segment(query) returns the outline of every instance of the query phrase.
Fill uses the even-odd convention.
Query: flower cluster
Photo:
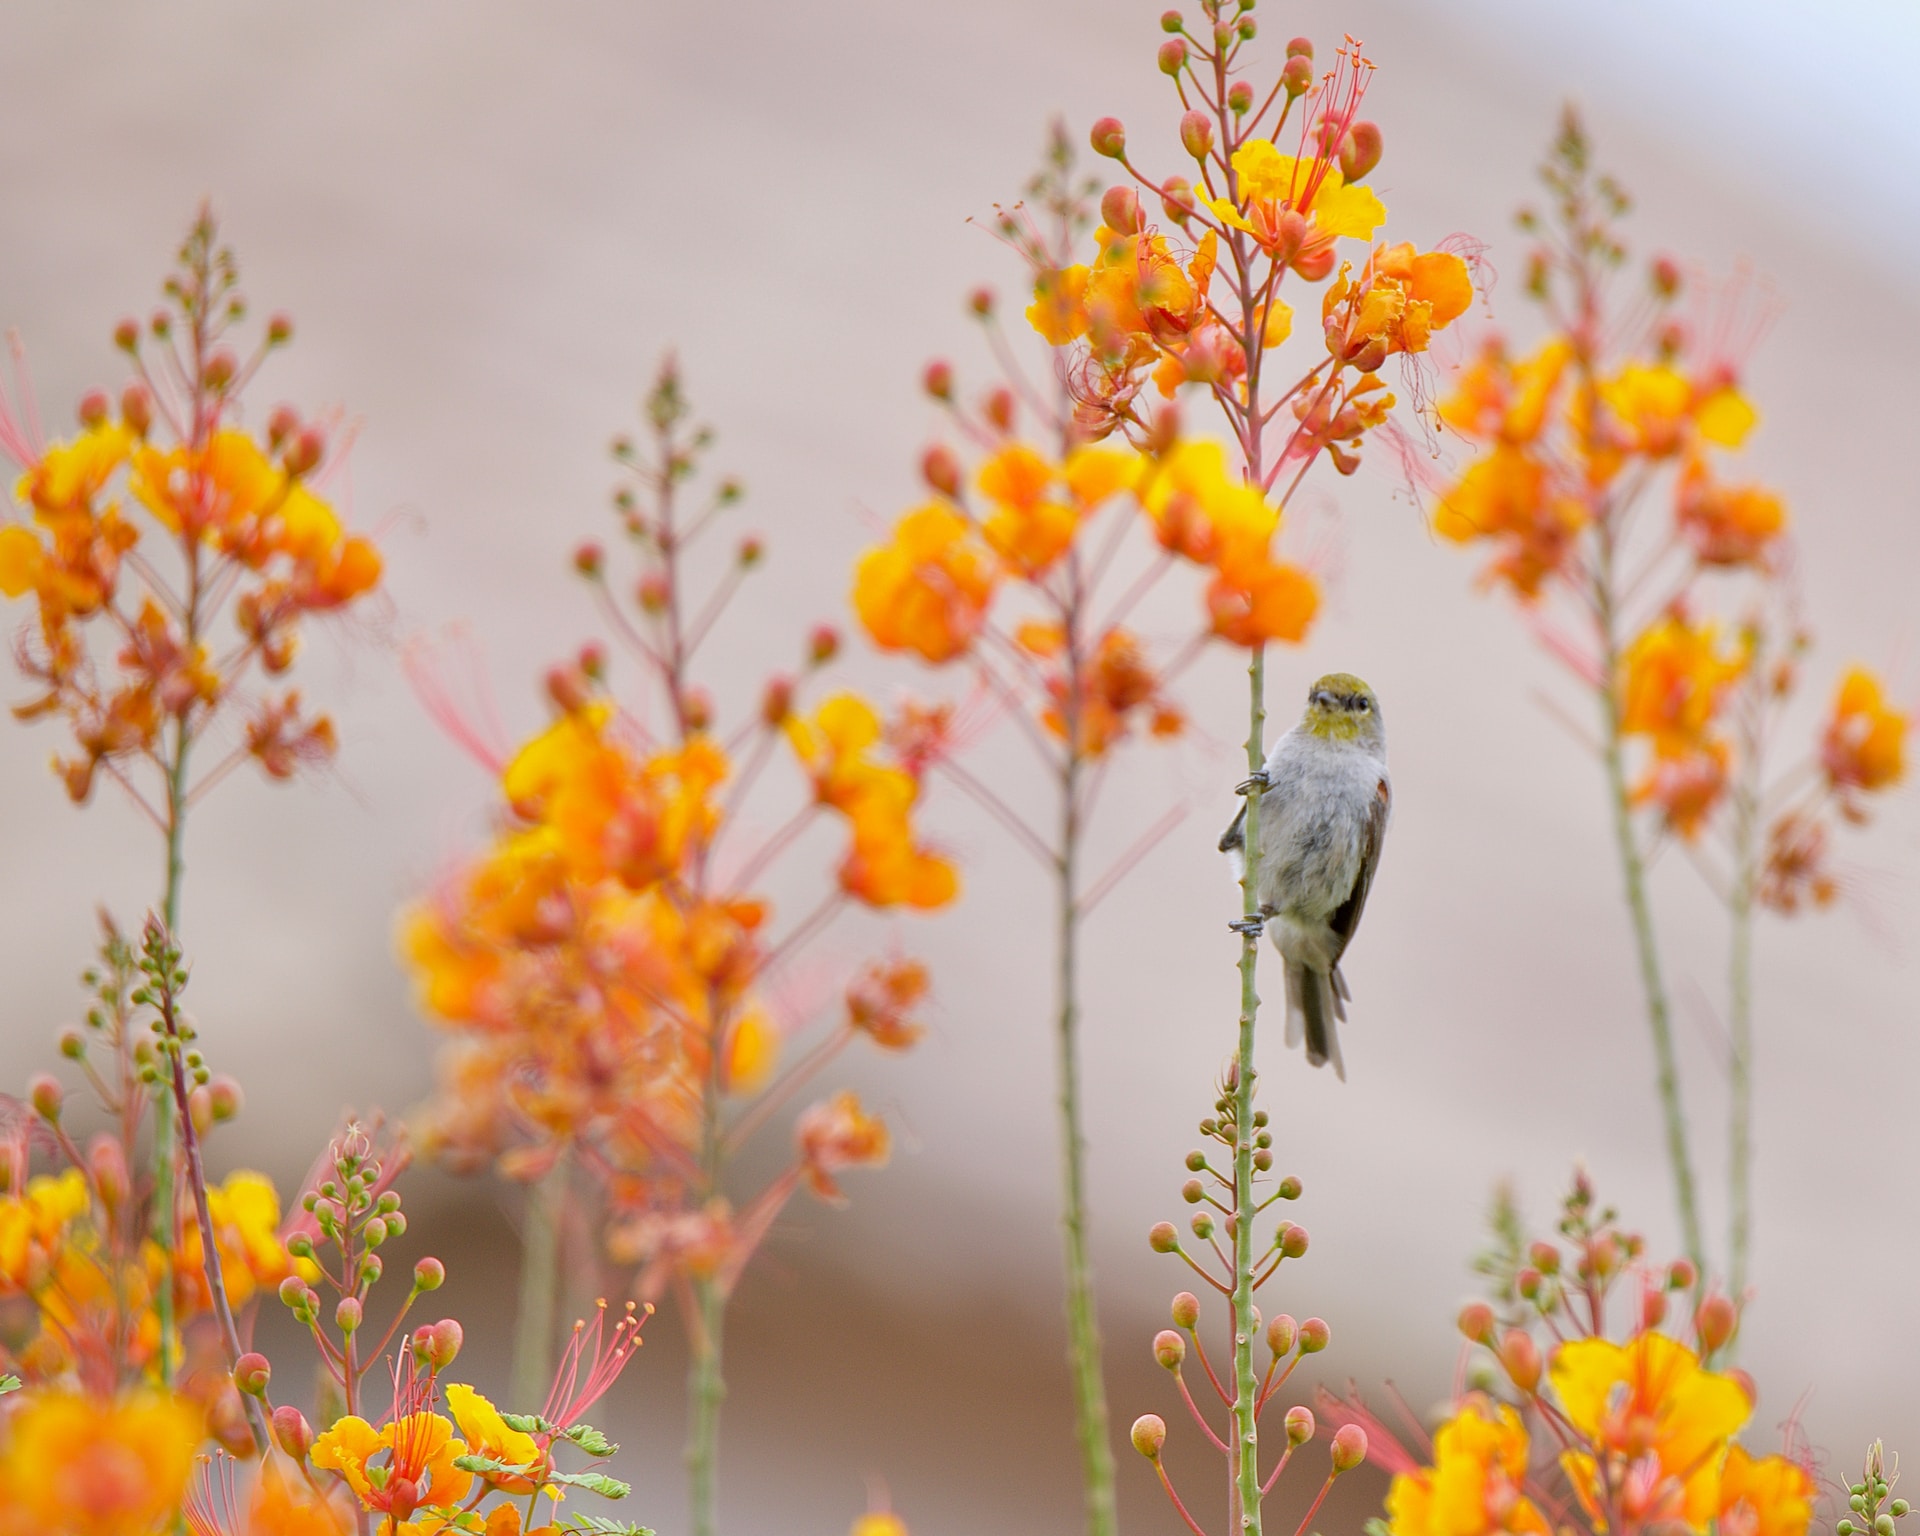
[[[1742,1532],[1749,1536],[1806,1536],[1816,1487],[1806,1463],[1788,1454],[1755,1455],[1736,1438],[1752,1418],[1757,1389],[1743,1371],[1713,1368],[1733,1338],[1739,1314],[1727,1297],[1710,1294],[1699,1300],[1684,1335],[1661,1330],[1676,1302],[1685,1303],[1698,1278],[1690,1262],[1648,1265],[1641,1238],[1621,1230],[1581,1176],[1565,1203],[1557,1240],[1533,1242],[1504,1280],[1496,1306],[1477,1302],[1463,1310],[1459,1325],[1477,1354],[1467,1390],[1419,1456],[1407,1451],[1355,1398],[1328,1404],[1337,1417],[1370,1426],[1374,1458],[1392,1472],[1385,1529],[1392,1536],[1475,1536],[1579,1530],[1623,1536],[1640,1531]]]
[[[331,463],[325,430],[281,405],[258,433],[245,427],[242,396],[268,353],[288,342],[292,326],[275,316],[244,361],[229,340],[245,313],[233,258],[204,212],[185,241],[163,305],[146,328],[125,320],[114,337],[135,371],[116,403],[97,391],[80,402],[80,435],[64,442],[42,442],[30,400],[19,418],[0,408],[0,448],[22,467],[13,492],[26,517],[0,527],[0,595],[33,600],[37,619],[16,650],[21,669],[40,691],[14,710],[20,718],[59,717],[71,732],[72,749],[54,764],[75,801],[86,799],[101,772],[117,780],[164,826],[184,801],[248,759],[275,780],[333,755],[333,725],[286,685],[306,618],[360,606],[378,586],[382,559],[368,539],[349,533],[322,491]],[[238,717],[233,748],[188,784],[188,746],[227,717]]]

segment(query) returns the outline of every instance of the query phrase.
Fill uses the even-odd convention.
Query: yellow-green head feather
[[[1311,734],[1328,739],[1348,741],[1378,739],[1382,734],[1378,702],[1371,688],[1363,679],[1348,673],[1330,673],[1318,679],[1310,688],[1303,723]]]

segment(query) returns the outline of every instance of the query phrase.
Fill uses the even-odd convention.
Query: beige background
[[[250,1112],[224,1151],[293,1179],[343,1104],[415,1102],[433,1045],[389,956],[392,911],[483,829],[488,783],[426,720],[396,671],[397,641],[467,623],[514,732],[539,721],[538,671],[595,628],[564,566],[574,541],[604,528],[604,452],[662,349],[674,345],[774,553],[750,611],[713,653],[722,678],[747,678],[840,604],[851,554],[908,496],[929,414],[913,385],[929,354],[982,371],[959,301],[976,280],[1018,287],[1009,258],[965,219],[1018,192],[1051,115],[1121,114],[1144,149],[1172,126],[1148,3],[754,4],[0,6],[0,319],[21,329],[50,418],[117,369],[107,335],[121,312],[142,312],[195,201],[216,199],[259,307],[292,310],[301,336],[263,390],[360,421],[350,503],[390,551],[391,622],[315,638],[305,677],[336,709],[346,750],[330,783],[223,791],[196,825],[186,922],[209,1049],[250,1085]],[[1372,470],[1321,498],[1307,532],[1339,579],[1310,649],[1275,663],[1282,710],[1317,670],[1357,669],[1384,697],[1399,800],[1393,841],[1354,960],[1346,1087],[1273,1050],[1267,1066],[1284,1162],[1306,1178],[1314,1254],[1283,1304],[1333,1321],[1329,1377],[1396,1378],[1418,1404],[1441,1393],[1455,1358],[1450,1325],[1491,1183],[1511,1175],[1541,1215],[1576,1157],[1664,1250],[1674,1239],[1595,766],[1535,702],[1556,681],[1501,604],[1473,595],[1471,559],[1434,544],[1388,474]],[[1521,327],[1510,219],[1564,95],[1583,101],[1607,159],[1642,198],[1635,238],[1718,267],[1750,254],[1787,303],[1750,376],[1765,419],[1750,461],[1792,500],[1822,672],[1863,657],[1915,695],[1912,242],[1920,234],[1912,24],[1889,10],[1664,4],[1381,3],[1261,7],[1270,35],[1361,33],[1382,68],[1371,104],[1389,145],[1378,181],[1399,239],[1479,234],[1507,276],[1494,304]],[[938,1030],[912,1059],[849,1068],[903,1129],[904,1153],[842,1212],[798,1211],[744,1295],[724,1470],[734,1531],[841,1530],[879,1473],[920,1535],[1070,1530],[1075,1509],[1058,1328],[1042,885],[986,823],[949,797],[935,820],[967,864],[970,900],[949,918],[899,927],[943,977]],[[1855,844],[1852,910],[1763,932],[1758,1233],[1749,1351],[1766,1429],[1794,1410],[1844,1464],[1871,1433],[1920,1448],[1910,1369],[1916,1353],[1913,908],[1920,820],[1909,795]],[[1197,814],[1098,915],[1086,1036],[1097,1255],[1120,1421],[1173,1404],[1144,1352],[1178,1277],[1144,1249],[1145,1225],[1175,1211],[1180,1159],[1229,1044],[1234,980],[1212,830],[1229,809],[1239,676],[1224,654],[1197,671],[1188,696],[1207,731],[1117,778],[1099,836],[1111,850],[1178,796]],[[97,897],[131,918],[153,896],[158,850],[112,798],[76,815],[45,770],[48,730],[0,731],[5,1081],[37,1066],[74,1004]],[[1678,862],[1659,871],[1707,1189],[1719,1191],[1723,1084],[1712,1055],[1719,962],[1712,910]],[[615,1405],[643,1486],[635,1514],[678,1531],[678,1346],[667,1318]],[[422,1226],[461,1266],[449,1296],[483,1312],[512,1282],[493,1192],[421,1178]],[[1130,1528],[1172,1528],[1140,1463],[1123,1460]],[[1189,1438],[1174,1455],[1189,1484],[1210,1475]],[[875,688],[897,687],[906,668],[860,664]],[[1016,772],[1018,742],[1003,734],[983,750]]]

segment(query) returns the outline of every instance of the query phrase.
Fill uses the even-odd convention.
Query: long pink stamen
[[[605,1328],[607,1301],[599,1298],[591,1328],[583,1321],[576,1321],[541,1416],[563,1431],[576,1421],[611,1388],[641,1343],[640,1332],[643,1319],[654,1311],[650,1303],[641,1314],[632,1301],[627,1303],[609,1338]]]

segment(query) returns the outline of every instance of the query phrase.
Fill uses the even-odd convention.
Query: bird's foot
[[[1263,770],[1259,770],[1237,785],[1234,793],[1244,796],[1257,788],[1263,791],[1270,788],[1272,782],[1268,774]]]
[[[1233,931],[1257,940],[1264,932],[1265,917],[1257,915],[1230,921],[1227,926]]]

